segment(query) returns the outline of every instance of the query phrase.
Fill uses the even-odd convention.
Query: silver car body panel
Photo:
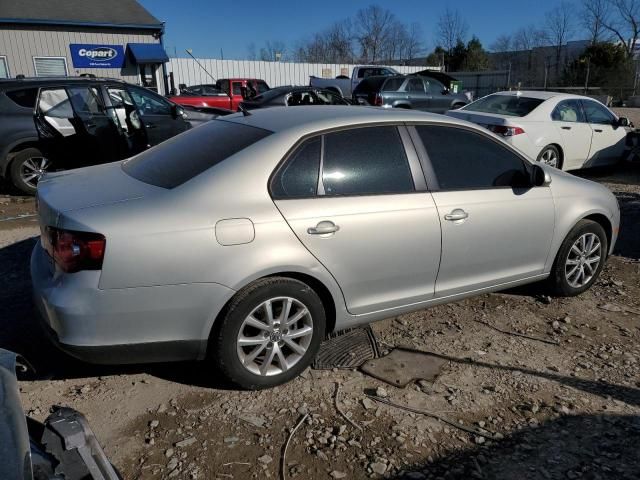
[[[124,347],[127,352],[137,345],[155,346],[178,342],[183,348],[140,357],[145,360],[204,358],[214,320],[235,293],[259,278],[274,275],[306,276],[323,285],[334,303],[337,330],[438,304],[538,280],[547,276],[558,248],[569,230],[586,215],[601,214],[612,222],[614,242],[620,217],[612,193],[598,185],[543,166],[552,179],[551,186],[533,188],[518,197],[511,189],[479,190],[471,192],[418,192],[410,194],[288,200],[272,200],[268,188],[271,175],[292,148],[305,137],[338,128],[429,123],[460,125],[490,136],[482,127],[448,117],[419,112],[343,106],[260,109],[249,116],[234,114],[215,121],[236,122],[267,129],[275,132],[174,189],[157,188],[132,178],[116,163],[51,175],[39,184],[39,211],[41,225],[103,233],[107,240],[102,271],[60,272],[39,244],[33,251],[31,269],[37,305],[59,341],[66,347]],[[309,235],[306,230],[327,219],[340,226],[340,230],[325,237]],[[443,219],[454,207],[467,209],[470,218],[458,225]],[[102,361],[116,363],[128,360],[115,355]]]

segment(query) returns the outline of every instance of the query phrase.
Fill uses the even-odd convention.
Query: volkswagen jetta
[[[32,254],[31,271],[38,306],[60,347],[78,357],[92,362],[113,363],[208,359],[237,385],[255,390],[289,381],[309,365],[327,333],[478,294],[544,280],[556,295],[577,295],[594,283],[618,236],[619,210],[615,197],[605,187],[530,161],[482,127],[449,117],[402,110],[384,111],[369,107],[329,107],[269,108],[214,120],[125,161],[48,175],[38,184],[38,209],[42,235]]]

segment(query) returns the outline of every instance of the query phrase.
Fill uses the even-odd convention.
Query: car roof
[[[553,98],[589,98],[579,95],[569,94],[560,92],[548,91],[524,90],[517,91],[502,91],[493,93],[492,95],[501,95],[516,96],[520,96],[539,99],[546,100]]]
[[[60,76],[56,77],[30,77],[18,79],[0,79],[0,88],[29,87],[35,87],[53,84],[58,85],[58,84],[77,83],[81,84],[86,83],[107,82],[124,84],[124,80],[105,77],[69,77]]]
[[[379,107],[359,106],[326,106],[273,107],[266,109],[252,110],[249,116],[241,113],[223,117],[222,121],[231,121],[276,132],[289,130],[302,136],[311,133],[332,128],[350,126],[363,124],[417,122],[435,122],[470,126],[475,129],[481,129],[477,125],[451,117],[437,114],[401,109],[384,109]]]

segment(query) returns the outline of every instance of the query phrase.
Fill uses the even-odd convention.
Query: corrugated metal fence
[[[350,76],[354,65],[348,64],[323,64],[234,60],[200,59],[196,60],[188,58],[171,58],[167,67],[169,72],[173,72],[175,87],[180,84],[193,85],[213,82],[212,77],[216,80],[222,78],[258,78],[263,79],[272,87],[284,85],[308,85],[310,76],[333,78],[340,75]],[[412,73],[426,69],[422,66],[392,66],[401,73]]]

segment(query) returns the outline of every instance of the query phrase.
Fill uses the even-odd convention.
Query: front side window
[[[588,123],[597,124],[608,124],[610,125],[614,123],[615,119],[614,115],[604,106],[594,101],[583,100],[582,102]]]
[[[275,198],[295,198],[316,196],[319,175],[321,148],[321,138],[317,137],[303,143],[290,157],[282,168],[276,175],[272,183],[272,192]]]
[[[438,95],[443,94],[441,93],[445,91],[445,85],[440,82],[434,79],[424,80],[427,84],[427,89],[428,93],[435,95]]]
[[[530,186],[528,170],[524,161],[515,154],[494,140],[475,132],[460,128],[441,126],[417,126],[416,129],[422,141],[427,152],[441,190],[457,190],[504,187],[523,187]]]
[[[234,96],[237,95],[241,95],[242,93],[242,83],[240,82],[233,82],[232,85],[232,91]]]
[[[347,105],[348,103],[341,97],[328,91],[315,91],[316,99],[320,105]]]
[[[579,100],[566,100],[559,103],[553,111],[551,115],[553,121],[572,122],[584,122],[585,120]]]
[[[267,83],[261,80],[260,80],[258,81],[257,82],[257,88],[258,94],[261,94],[269,90],[270,89]]]
[[[160,97],[147,90],[136,88],[130,88],[131,97],[142,115],[171,115],[171,104]]]
[[[353,129],[327,134],[325,138],[322,177],[325,195],[364,195],[413,192],[415,189],[412,176],[401,138],[395,126],[384,126]]]
[[[141,129],[142,125],[137,111],[130,94],[126,89],[119,87],[108,87],[107,92],[112,107],[108,109],[108,113],[116,124],[127,134],[132,134]]]

